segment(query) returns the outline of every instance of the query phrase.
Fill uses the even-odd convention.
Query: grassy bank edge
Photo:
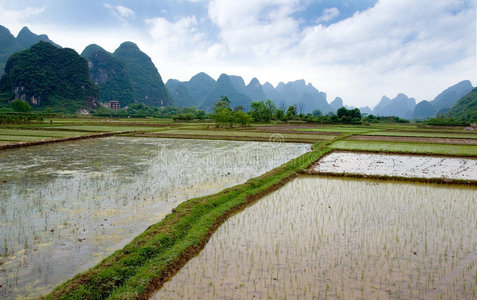
[[[477,181],[473,180],[458,179],[444,178],[433,178],[411,177],[399,176],[377,175],[371,175],[348,173],[326,172],[319,172],[308,169],[309,170],[299,171],[300,175],[328,177],[349,178],[374,180],[385,181],[406,182],[411,183],[427,183],[441,185],[455,185],[473,187],[477,187]]]
[[[6,150],[22,148],[42,145],[58,143],[76,141],[90,139],[107,137],[130,133],[128,132],[108,132],[104,133],[98,133],[87,135],[76,136],[63,138],[58,138],[42,140],[30,142],[21,142],[12,144],[8,144],[0,145],[0,150]]]
[[[334,141],[331,140],[313,145],[313,150],[258,177],[249,180],[245,183],[222,191],[216,194],[198,198],[191,199],[181,204],[160,222],[151,226],[122,249],[117,251],[89,270],[76,276],[62,284],[44,298],[49,299],[145,299],[170,278],[189,260],[200,252],[217,228],[228,218],[269,193],[276,190],[297,176],[298,173],[306,169],[321,156],[332,150],[328,146]]]

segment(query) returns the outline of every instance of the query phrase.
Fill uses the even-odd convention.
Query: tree
[[[357,124],[361,123],[361,113],[359,109],[357,108],[348,110],[347,108],[343,107],[341,107],[341,108],[337,110],[337,116],[339,120],[339,122],[346,123]]]
[[[266,102],[261,101],[253,102],[251,104],[251,109],[250,113],[254,121],[263,122],[270,122],[273,116],[274,110],[276,109],[274,104],[271,100],[267,100]]]
[[[12,109],[16,112],[29,112],[33,109],[31,105],[28,102],[20,100],[21,99],[15,99],[11,104]]]
[[[295,106],[289,106],[286,113],[286,118],[289,120],[294,119],[296,116],[296,110]]]
[[[275,112],[273,119],[274,118],[276,120],[280,120],[285,121],[285,114],[283,110],[281,109],[277,109]]]
[[[321,110],[317,109],[315,109],[315,111],[314,109],[312,113],[313,117],[323,116],[322,115],[322,114]]]
[[[197,110],[196,117],[197,119],[202,120],[206,119],[207,115],[205,111],[203,110],[199,110],[198,112]]]
[[[243,127],[245,127],[249,125],[253,120],[253,118],[248,114],[242,111],[235,111],[233,115],[234,121],[239,124]]]
[[[214,112],[216,112],[222,109],[226,108],[230,109],[230,107],[231,101],[226,97],[228,96],[222,96],[220,100],[214,105]]]
[[[230,123],[230,126],[234,126],[233,125],[234,120],[232,111],[230,108],[230,101],[226,96],[222,96],[222,97],[214,106],[214,114],[213,112],[212,117],[216,122],[216,126],[220,128],[220,124],[225,124]]]

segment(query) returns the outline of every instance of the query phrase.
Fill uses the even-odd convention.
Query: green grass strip
[[[459,145],[441,144],[419,143],[399,142],[367,141],[341,140],[332,144],[331,147],[336,150],[363,151],[390,153],[424,154],[437,155],[460,156],[477,156],[477,146],[473,145]]]
[[[320,157],[332,150],[328,147],[332,141],[314,144],[313,150],[263,175],[249,180],[245,183],[225,190],[213,195],[191,199],[181,204],[160,222],[150,227],[121,250],[117,251],[96,266],[57,287],[54,291],[47,295],[45,299],[132,299],[145,298],[170,277],[203,248],[213,232],[229,217],[270,192],[277,189],[290,180],[296,177],[298,173],[304,170]]]

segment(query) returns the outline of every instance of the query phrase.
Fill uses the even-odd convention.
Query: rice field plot
[[[304,131],[325,132],[347,133],[349,133],[358,134],[368,132],[379,131],[383,130],[379,128],[375,128],[364,126],[351,126],[347,127],[343,126],[344,127],[336,126],[329,126],[331,127],[327,127],[311,128],[295,129],[296,132]]]
[[[260,132],[255,131],[223,130],[196,130],[178,129],[176,130],[167,130],[159,132],[159,134],[169,135],[174,136],[193,136],[191,137],[197,136],[223,138],[245,138],[252,139],[256,138],[260,139],[282,141],[301,139],[309,141],[313,141],[328,140],[336,137],[333,135],[306,134],[296,133],[298,134],[289,133],[282,133]]]
[[[313,172],[318,172],[360,175],[383,176],[415,178],[429,178],[449,180],[455,179],[460,180],[471,180],[477,182],[477,158],[437,157],[392,154],[356,153],[335,151],[321,158],[316,165],[311,168]]]
[[[89,134],[87,132],[77,131],[71,131],[49,130],[44,130],[12,129],[8,129],[0,128],[0,135],[5,136],[9,135],[10,136],[32,136],[45,137],[60,138],[78,136],[85,135]]]
[[[359,299],[476,299],[477,295],[477,189],[453,186],[315,177],[299,177],[228,220],[219,228],[199,255],[188,262],[175,276],[156,292],[151,299]]]
[[[0,139],[1,141],[18,142],[27,142],[38,141],[52,139],[55,137],[36,136],[32,136],[26,135],[28,136],[18,135],[0,135]]]
[[[423,154],[449,155],[454,156],[477,156],[477,146],[473,145],[459,145],[441,144],[419,143],[392,142],[376,141],[365,141],[341,140],[333,143],[330,147],[337,150],[367,151],[378,152],[389,152]]]
[[[149,126],[115,126],[113,125],[111,126],[99,124],[97,125],[79,125],[57,126],[54,127],[58,129],[71,130],[83,131],[96,132],[107,132],[128,131],[152,131],[159,130],[163,129],[159,127],[157,128]]]
[[[412,131],[379,131],[377,132],[372,132],[366,133],[366,135],[377,136],[391,136],[414,137],[422,137],[445,138],[451,138],[472,139],[477,139],[477,133],[464,133],[446,132],[418,131],[420,132]]]
[[[116,250],[120,249],[149,226],[158,222],[180,203],[191,198],[212,194],[262,174],[310,150],[310,144],[283,144],[255,142],[188,140],[149,138],[109,137],[33,147],[0,152],[0,286],[0,298],[5,299],[41,296],[52,290],[58,284],[78,273],[92,267]]]

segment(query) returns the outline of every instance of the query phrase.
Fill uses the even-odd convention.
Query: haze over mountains
[[[131,42],[124,42],[111,54],[98,45],[92,44],[84,49],[80,56],[87,61],[90,81],[97,87],[96,92],[90,93],[87,108],[95,107],[95,101],[103,102],[118,100],[122,108],[132,103],[143,103],[150,106],[166,106],[189,107],[212,111],[215,104],[222,96],[227,96],[231,101],[231,107],[241,107],[245,110],[249,110],[251,102],[272,99],[277,107],[284,110],[289,106],[294,105],[299,113],[306,114],[318,110],[324,115],[346,105],[340,96],[328,103],[327,95],[302,79],[285,83],[281,82],[275,87],[267,81],[263,84],[255,77],[247,84],[241,76],[222,74],[216,79],[203,72],[198,73],[188,81],[182,81],[171,79],[164,83],[158,70],[148,55],[141,51],[137,45]],[[74,50],[68,49],[68,58],[60,66],[52,64],[52,60],[48,58],[48,51],[60,55],[58,51],[61,47],[53,42],[44,34],[36,35],[25,26],[15,38],[6,27],[0,26],[0,74],[4,73],[5,64],[12,54],[27,49],[41,41],[45,43],[11,61],[9,71],[15,70],[15,76],[23,72],[23,82],[15,81],[9,87],[2,83],[2,90],[11,89],[13,96],[25,99],[34,105],[52,105],[51,101],[38,101],[38,99],[48,99],[50,94],[56,99],[65,93],[70,95],[70,91],[61,90],[64,84],[51,79],[47,80],[51,85],[48,90],[40,91],[41,85],[34,86],[29,80],[39,81],[40,75],[57,70],[66,74],[78,69],[82,62],[73,55]],[[383,96],[377,105],[372,109],[368,107],[360,107],[361,112],[381,116],[396,116],[407,119],[425,119],[447,111],[453,107],[457,101],[473,89],[471,82],[466,80],[449,87],[430,101],[425,100],[417,103],[415,99],[402,93],[393,98]],[[32,53],[36,55],[45,55],[44,59],[19,61],[19,57],[33,57]],[[37,69],[36,76],[30,76],[32,68]],[[68,66],[70,61],[77,61],[77,66]],[[61,76],[50,75],[57,81]],[[75,82],[68,85],[75,89]],[[7,74],[7,78],[12,78],[12,74]],[[52,89],[57,85],[61,89]]]

